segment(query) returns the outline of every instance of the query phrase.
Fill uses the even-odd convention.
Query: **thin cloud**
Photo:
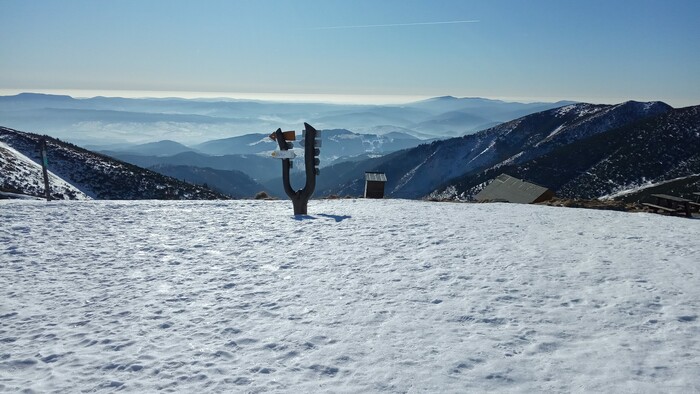
[[[481,20],[458,20],[456,21],[448,21],[426,22],[403,23],[387,24],[356,25],[338,26],[316,27],[306,28],[303,30],[327,30],[350,29],[376,28],[383,27],[395,27],[418,26],[434,25],[455,24],[475,23],[479,23]]]

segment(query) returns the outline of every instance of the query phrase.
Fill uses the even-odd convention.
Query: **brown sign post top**
[[[295,141],[296,139],[294,130],[290,131],[286,131],[282,132],[285,141]],[[269,135],[269,139],[276,140],[277,138],[276,133],[273,133]]]

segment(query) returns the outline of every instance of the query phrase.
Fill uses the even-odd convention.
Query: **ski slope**
[[[51,202],[2,200],[0,210],[0,391],[71,392],[305,392],[700,392],[700,220],[651,215],[524,205],[435,203],[397,200],[311,200],[308,217],[294,218],[290,201],[228,201],[206,202],[109,201]]]

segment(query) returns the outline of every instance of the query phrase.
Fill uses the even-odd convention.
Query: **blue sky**
[[[423,1],[411,0],[177,1],[173,0],[55,1],[0,0],[0,90],[42,91],[49,90],[227,92],[374,96],[474,96],[534,101],[565,99],[610,103],[628,100],[663,100],[674,106],[700,104],[700,0],[637,0]]]

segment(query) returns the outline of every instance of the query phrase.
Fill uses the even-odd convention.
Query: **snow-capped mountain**
[[[683,194],[697,191],[700,184],[697,179],[700,174],[700,106],[672,110],[622,127],[614,128],[568,144],[550,145],[547,153],[536,155],[532,152],[544,151],[541,145],[510,160],[506,160],[483,171],[467,174],[447,183],[436,195],[444,197],[468,197],[479,191],[483,183],[504,172],[520,178],[527,179],[552,189],[561,197],[580,198],[595,198],[625,196],[637,200],[646,193],[639,194],[644,189],[675,180],[676,193]]]
[[[365,154],[384,154],[413,147],[426,142],[409,134],[401,132],[387,132],[381,135],[377,134],[356,133],[345,129],[322,129],[321,137],[323,145],[323,156],[322,167],[341,158],[350,158]],[[277,143],[269,138],[267,134],[258,133],[224,139],[208,141],[193,147],[199,152],[212,155],[249,154],[265,154],[277,149]],[[297,135],[297,141],[301,139],[301,135]]]
[[[492,167],[512,163],[520,163],[540,156],[555,148],[573,143],[602,132],[626,125],[647,117],[670,111],[671,107],[663,103],[649,103],[628,102],[616,105],[575,104],[530,115],[464,138],[439,142],[430,152],[427,158],[401,177],[389,193],[398,196],[424,196],[438,186],[456,177],[471,173],[479,172]]]
[[[76,199],[87,197],[101,199],[218,199],[227,197],[208,189],[193,185],[129,164],[95,153],[50,137],[0,127],[0,152],[3,170],[0,174],[0,185],[12,191],[32,195],[43,194],[43,177],[37,187],[37,171],[41,175],[40,156],[37,148],[42,137],[47,140],[48,169],[53,175],[50,180],[53,195],[57,198]]]
[[[323,143],[322,150],[323,157],[325,161],[332,162],[342,158],[351,158],[357,156],[366,154],[373,155],[382,155],[408,148],[412,148],[428,141],[418,139],[408,134],[397,132],[392,132],[381,135],[373,134],[364,134],[356,133],[343,129],[331,129],[327,130],[323,130],[321,134]]]
[[[462,194],[463,190],[452,188],[455,179],[468,179],[490,169],[525,163],[565,146],[575,147],[578,143],[596,135],[634,124],[639,121],[670,112],[673,108],[661,102],[640,103],[631,101],[615,105],[572,104],[526,116],[477,133],[459,138],[438,141],[363,163],[362,170],[385,171],[389,180],[386,186],[387,195],[397,197],[418,198],[423,197],[438,189],[443,196],[452,197]],[[361,194],[363,182],[360,175],[356,175],[346,183],[332,186],[337,194]],[[565,157],[557,166],[568,167]],[[600,146],[599,149],[605,150],[607,146]],[[325,172],[333,172],[333,167]]]

